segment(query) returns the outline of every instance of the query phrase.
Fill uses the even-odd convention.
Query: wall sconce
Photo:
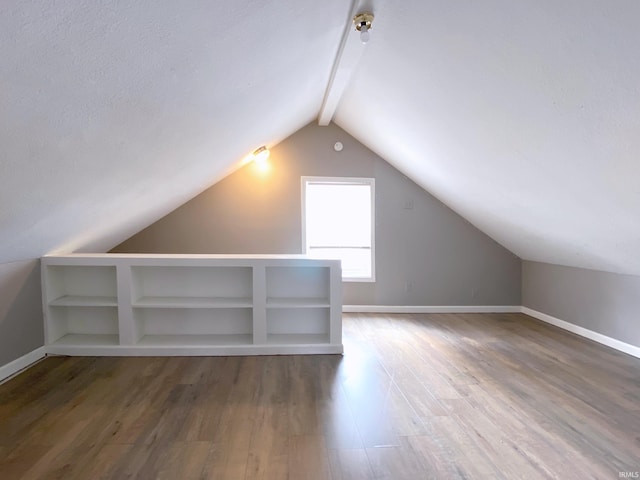
[[[268,161],[270,154],[269,149],[265,146],[261,146],[252,152],[251,156],[249,157],[252,162],[254,166],[254,170],[262,175],[270,171],[271,167]]]
[[[369,31],[372,27],[372,22],[375,16],[371,13],[361,13],[354,16],[353,22],[357,31],[360,32],[360,39],[363,44],[365,44],[369,41],[370,35]]]
[[[269,149],[265,146],[261,146],[252,153],[253,159],[254,162],[259,165],[264,165],[269,157],[270,153]]]

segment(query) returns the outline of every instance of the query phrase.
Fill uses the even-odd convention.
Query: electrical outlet
[[[404,205],[404,209],[411,210],[414,208],[414,203],[412,199],[408,199],[410,200],[405,200]]]
[[[477,298],[478,291],[477,287],[473,287],[471,293],[473,299]]]

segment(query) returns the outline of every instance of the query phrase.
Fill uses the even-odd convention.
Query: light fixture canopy
[[[268,158],[270,154],[270,153],[269,149],[265,146],[264,145],[253,151],[253,159],[256,163],[260,163],[265,162]]]
[[[360,32],[360,39],[363,44],[367,43],[369,39],[370,34],[369,32],[372,27],[372,23],[374,18],[374,14],[367,12],[354,15],[353,22],[357,31]]]

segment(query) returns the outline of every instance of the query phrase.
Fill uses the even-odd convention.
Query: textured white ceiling
[[[640,274],[640,27],[640,2],[628,0],[611,2],[584,0],[510,2],[506,1],[472,2],[444,1],[378,2],[371,41],[338,107],[335,122],[485,232],[524,259],[628,273]]]
[[[28,1],[2,0],[0,10],[0,263],[41,255],[52,250],[98,250],[110,248],[189,199],[232,170],[245,155],[262,144],[273,145],[316,118],[351,6],[340,0],[280,2],[247,0],[185,2],[149,0],[99,2],[90,0]],[[307,17],[323,28],[309,28]]]
[[[87,0],[34,1],[4,0],[0,5],[0,264],[57,250],[106,250],[185,202],[235,168],[244,155],[261,144],[273,145],[317,117],[353,1],[335,0],[181,2],[157,0],[95,2]],[[527,259],[621,272],[640,274],[640,31],[640,3],[634,0],[499,1],[465,2],[448,0],[388,2],[365,0],[376,15],[369,45],[353,70],[337,109],[335,122],[517,255]]]

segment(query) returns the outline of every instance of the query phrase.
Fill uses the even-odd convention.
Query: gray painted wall
[[[593,331],[636,346],[640,346],[640,276],[627,275],[526,261],[523,262],[522,289],[523,305],[530,308]]]
[[[40,268],[40,259],[34,259],[10,263],[0,264],[0,367],[44,345],[44,340]]]
[[[301,253],[301,176],[335,176],[374,177],[376,182],[376,283],[344,283],[344,304],[387,305],[520,305],[521,260],[481,232],[335,125],[320,127],[311,123],[272,149],[269,172],[261,173],[250,163],[159,221],[115,248],[112,252],[154,253]],[[335,152],[333,146],[337,140],[344,144],[343,152]],[[405,208],[408,202],[413,208]]]

